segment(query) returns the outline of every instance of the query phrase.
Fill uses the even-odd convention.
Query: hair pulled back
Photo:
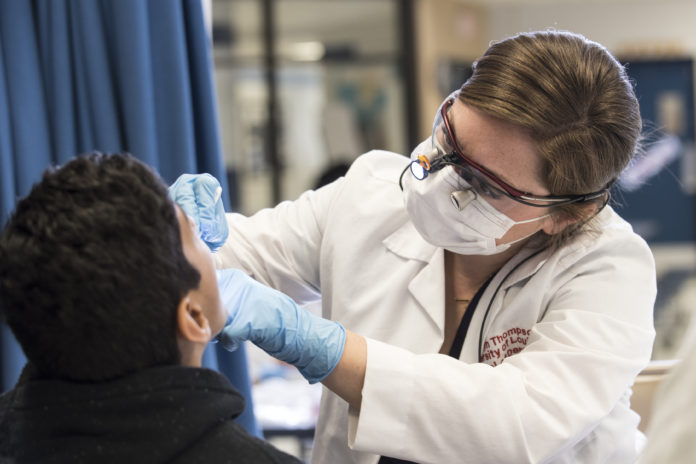
[[[473,74],[462,87],[459,98],[465,103],[486,114],[521,127],[531,136],[543,161],[542,177],[552,195],[586,194],[610,187],[638,150],[642,126],[638,102],[623,66],[601,45],[577,34],[557,31],[542,31],[530,33],[522,33],[492,44],[474,65]],[[576,227],[571,227],[556,239],[561,241],[580,226],[587,217],[587,204],[570,204],[559,208],[557,217],[578,220]]]

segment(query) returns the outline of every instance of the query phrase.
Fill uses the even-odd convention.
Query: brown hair
[[[540,156],[544,159],[542,175],[552,195],[586,194],[610,187],[638,149],[642,125],[637,99],[623,67],[602,45],[570,32],[545,31],[519,34],[492,44],[474,66],[473,76],[462,86],[459,99],[484,113],[516,125],[527,131],[535,142]],[[558,207],[556,218],[578,220],[575,224],[549,240],[558,245],[588,222],[587,202]],[[608,194],[597,200],[600,208],[608,198]]]

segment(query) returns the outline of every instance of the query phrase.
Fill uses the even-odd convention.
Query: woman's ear
[[[557,215],[553,215],[543,224],[542,230],[548,235],[553,235],[557,234],[561,232],[567,227],[578,221],[563,214],[559,214]]]
[[[200,304],[191,300],[188,295],[182,299],[177,308],[177,323],[179,336],[188,341],[207,344],[210,340],[212,336],[209,322],[204,314]]]
[[[579,214],[568,214],[568,212],[562,210],[554,213],[544,223],[542,230],[548,235],[554,235],[560,233],[568,227],[576,223],[593,217],[598,211],[598,204],[591,202],[581,205],[579,210],[575,210]]]

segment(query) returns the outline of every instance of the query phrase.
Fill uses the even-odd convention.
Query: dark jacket
[[[0,396],[0,456],[17,463],[117,463],[121,464],[150,463],[300,463],[297,459],[250,435],[232,420],[244,409],[244,399],[223,376],[211,370],[177,366],[151,368],[110,381],[98,383],[80,383],[39,378],[34,369],[26,367],[15,389]]]

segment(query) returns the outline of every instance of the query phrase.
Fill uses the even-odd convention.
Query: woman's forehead
[[[543,161],[537,150],[535,142],[527,132],[513,124],[485,114],[457,99],[450,108],[448,117],[459,146],[464,154],[502,180],[520,190],[542,195],[549,194],[542,176]]]

